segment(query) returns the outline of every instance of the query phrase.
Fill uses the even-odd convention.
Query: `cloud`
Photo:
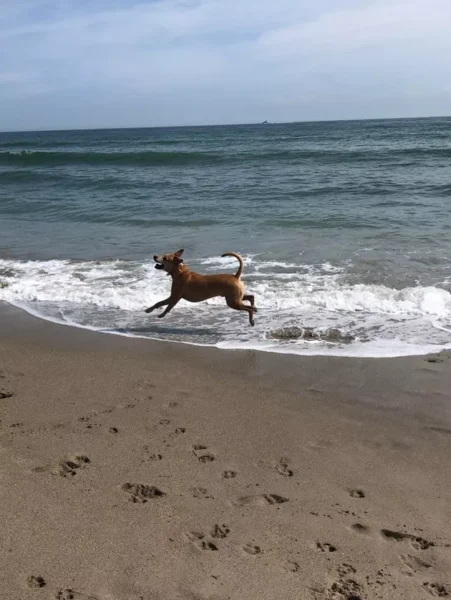
[[[262,41],[266,46],[282,48],[289,52],[320,50],[332,50],[337,51],[356,50],[376,45],[383,45],[395,43],[400,45],[407,41],[433,41],[430,36],[437,35],[448,36],[449,26],[445,18],[451,16],[451,6],[442,0],[430,2],[417,1],[396,4],[375,4],[357,9],[334,11],[322,15],[316,20],[305,23],[296,23],[287,27],[273,30],[263,36]]]
[[[239,122],[251,120],[300,120],[306,118],[341,118],[407,115],[425,111],[445,111],[448,104],[451,66],[451,42],[449,32],[451,5],[447,0],[342,0],[338,10],[336,0],[305,1],[293,0],[166,0],[142,2],[123,0],[112,4],[103,0],[87,2],[26,0],[16,3],[0,0],[0,128],[152,125],[203,122]]]

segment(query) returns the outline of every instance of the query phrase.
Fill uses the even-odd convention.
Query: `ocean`
[[[0,299],[45,319],[111,333],[234,349],[240,348],[289,353],[379,357],[421,354],[451,347],[451,118],[357,121],[203,127],[18,133],[0,133]],[[205,273],[235,272],[238,264],[234,258],[220,258],[224,251],[240,252],[245,260],[244,281],[259,308],[254,329],[249,326],[247,314],[229,310],[222,298],[195,305],[182,301],[164,320],[144,313],[145,308],[168,295],[170,278],[154,268],[153,255],[170,252],[185,248],[185,262],[194,270]]]

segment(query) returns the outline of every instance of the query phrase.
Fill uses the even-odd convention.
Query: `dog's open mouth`
[[[156,263],[155,265],[155,269],[161,270],[164,269],[164,265],[160,263]]]

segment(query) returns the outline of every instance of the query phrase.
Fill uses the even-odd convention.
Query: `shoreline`
[[[2,600],[68,599],[87,600],[273,600],[279,598],[310,600],[393,599],[418,600],[451,593],[451,519],[449,470],[451,429],[450,351],[435,356],[376,359],[271,354],[257,351],[224,351],[175,343],[108,335],[46,322],[9,305],[0,305],[0,452],[0,543]]]
[[[293,346],[272,345],[269,338],[266,345],[260,344],[259,346],[234,343],[203,344],[198,342],[151,337],[123,332],[119,330],[102,330],[92,327],[44,316],[28,307],[17,305],[0,300],[0,313],[7,305],[15,311],[24,312],[31,317],[60,327],[69,327],[101,335],[108,335],[136,340],[143,340],[153,343],[160,342],[170,344],[176,344],[213,350],[248,352],[259,352],[284,356],[337,358],[346,359],[392,359],[418,357],[446,353],[451,350],[451,342],[438,349],[433,345],[413,351],[399,350],[395,353],[375,354],[376,353],[362,354],[354,348],[354,354],[343,345],[334,347],[331,343],[327,352],[323,349],[316,351],[312,350],[312,345],[307,349],[293,349]],[[352,343],[347,347],[352,348]]]
[[[451,351],[445,350],[435,354],[379,358],[289,354],[262,352],[254,350],[238,349],[231,351],[220,348],[194,345],[170,341],[131,337],[95,331],[75,326],[56,323],[40,318],[12,305],[0,303],[0,341],[24,343],[33,347],[67,352],[87,350],[97,353],[127,353],[131,360],[176,360],[183,369],[207,371],[218,369],[226,376],[232,376],[246,384],[249,377],[254,383],[257,378],[266,378],[273,386],[292,394],[302,390],[314,399],[319,392],[322,396],[334,393],[337,379],[341,385],[347,372],[359,370],[359,385],[349,385],[347,404],[369,406],[376,412],[382,408],[394,408],[417,412],[423,418],[441,421],[445,418],[451,427],[451,408],[447,410],[448,387],[446,379],[440,378],[438,389],[426,391],[434,394],[435,404],[424,403],[419,395],[403,390],[406,380],[410,382],[413,391],[418,384],[420,390],[425,385],[420,381],[425,374],[438,372],[445,376],[447,367],[451,362]],[[364,382],[372,388],[394,386],[390,394],[361,394],[360,387]],[[339,394],[340,403],[345,399]],[[321,390],[317,383],[322,380]]]

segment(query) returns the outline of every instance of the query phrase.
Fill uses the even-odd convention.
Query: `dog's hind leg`
[[[250,325],[253,326],[255,325],[253,317],[255,310],[251,305],[251,307],[247,306],[242,303],[241,299],[233,298],[226,298],[226,302],[229,307],[235,310],[244,311],[248,312]]]
[[[243,297],[243,300],[250,302],[251,306],[254,310],[255,314],[257,312],[257,308],[254,306],[255,300],[255,299],[254,295],[249,294],[245,294]]]

